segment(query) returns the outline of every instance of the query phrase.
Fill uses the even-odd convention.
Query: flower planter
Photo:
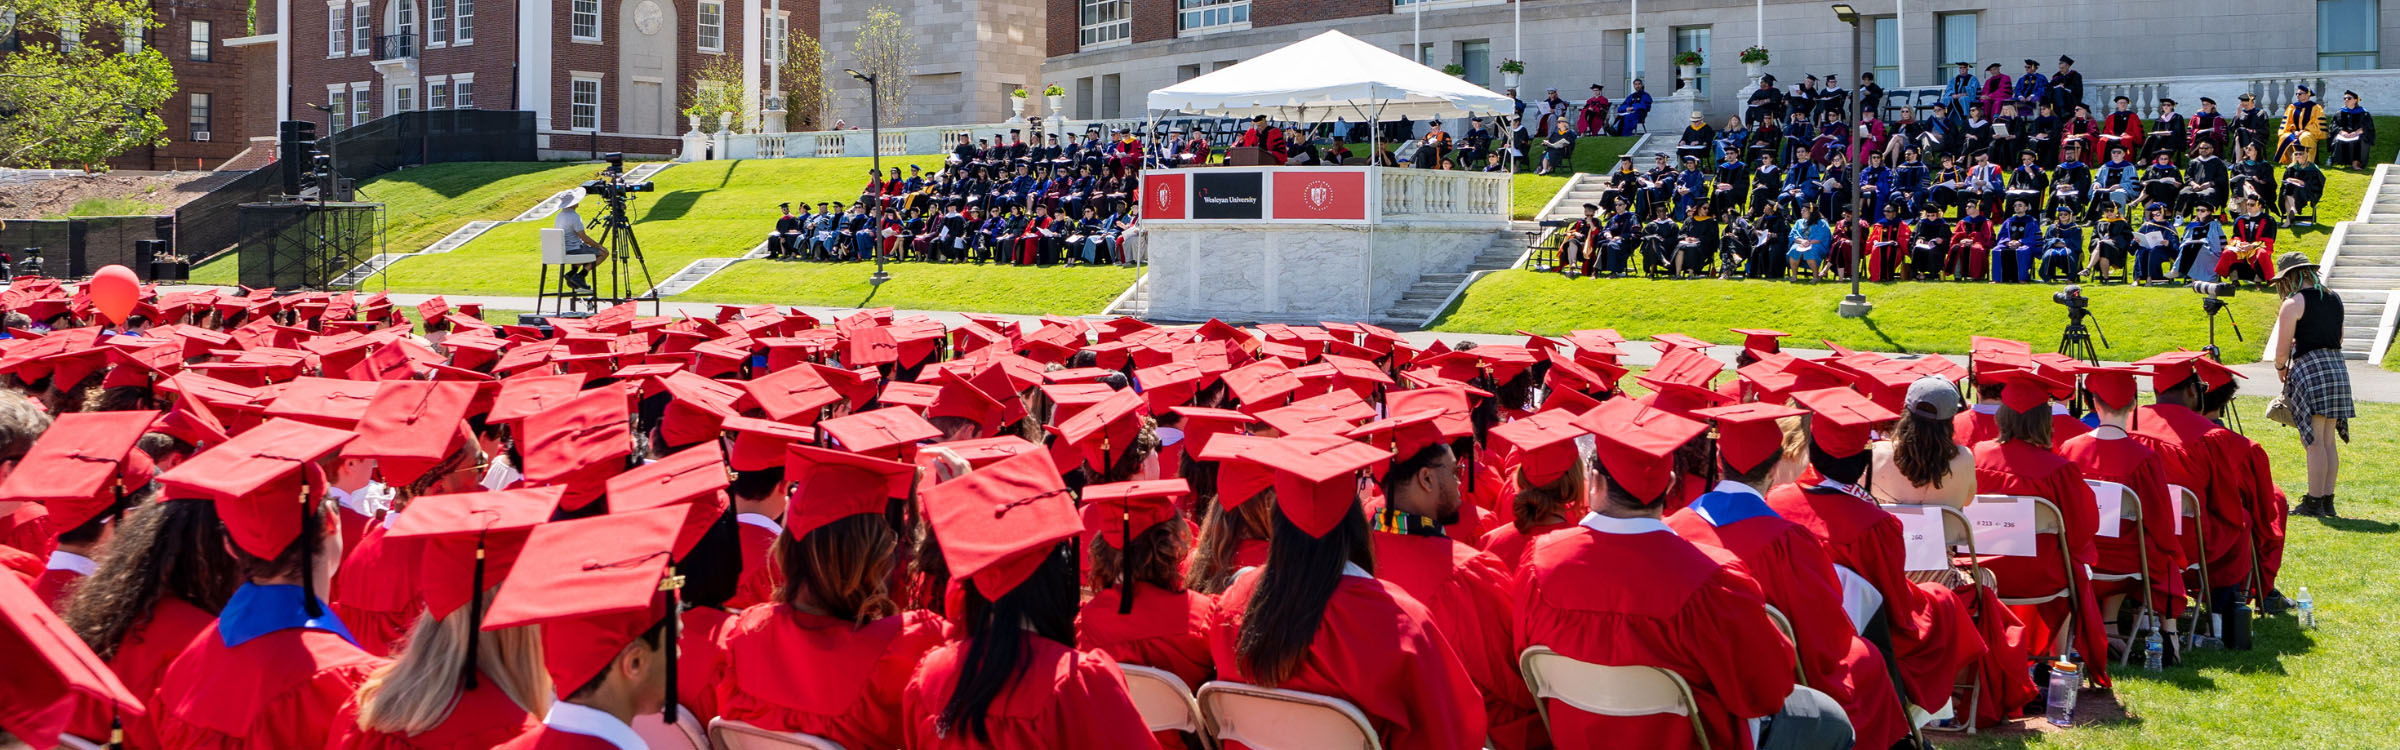
[[[1764,63],[1744,63],[1747,76],[1755,81],[1763,76],[1764,72]]]
[[[1503,72],[1503,79],[1505,87],[1512,88],[1516,88],[1520,86],[1521,80],[1521,74],[1514,72]]]
[[[1013,97],[1013,103],[1015,119],[1021,121],[1026,118],[1026,114],[1030,101],[1030,97]]]
[[[1697,77],[1699,66],[1693,65],[1677,65],[1678,78],[1687,81],[1693,80]]]
[[[1065,95],[1045,96],[1045,111],[1052,121],[1064,123],[1067,119],[1065,109]]]

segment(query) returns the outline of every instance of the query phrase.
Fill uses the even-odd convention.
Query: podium
[[[1228,148],[1224,162],[1226,166],[1279,166],[1280,164],[1266,149],[1258,147],[1237,147]]]

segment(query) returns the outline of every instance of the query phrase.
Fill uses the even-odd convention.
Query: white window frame
[[[395,84],[389,87],[393,95],[394,104],[392,108],[393,114],[418,111],[417,92],[417,87],[413,84]]]
[[[351,126],[356,127],[365,124],[373,119],[374,110],[371,100],[368,95],[370,88],[370,82],[353,82],[351,86],[350,94],[351,110]]]
[[[328,84],[326,104],[331,109],[328,122],[329,130],[328,135],[346,128],[349,119],[348,98],[344,84]]]
[[[121,29],[121,49],[124,55],[132,55],[140,53],[144,43],[144,28],[140,21],[129,21],[124,23]]]
[[[419,34],[420,27],[417,17],[417,5],[415,0],[391,0],[388,9],[392,20],[387,30],[394,36],[416,37],[403,40],[411,53],[422,47],[423,39]],[[410,57],[404,54],[399,57]]]
[[[696,13],[695,38],[698,52],[721,55],[724,51],[726,27],[723,0],[699,0]],[[714,40],[712,44],[711,38],[713,34]]]
[[[79,48],[82,43],[83,22],[79,19],[69,18],[60,21],[57,28],[57,48],[62,53]]]
[[[427,0],[427,7],[424,25],[425,37],[422,47],[426,49],[435,49],[447,46],[448,36],[448,22],[450,0]]]
[[[596,73],[573,73],[571,77],[568,125],[567,130],[571,132],[599,132],[601,128],[605,98],[604,75]],[[583,117],[582,110],[589,107],[589,125],[578,124],[578,119]],[[577,90],[588,84],[590,103],[582,102],[583,93]]]
[[[1979,60],[1981,20],[1979,12],[1970,11],[1940,12],[1935,14],[1934,34],[1936,61],[1936,70],[1946,70],[1952,68],[1954,63],[1961,59],[1973,63]],[[1973,48],[1962,50],[1951,49],[1949,29],[1949,23],[1962,17],[1975,27],[1968,40]],[[1951,78],[1949,73],[1941,73],[1939,79],[1946,82]]]
[[[344,57],[349,54],[348,43],[350,36],[347,12],[349,6],[341,0],[335,0],[327,3],[328,41],[327,55],[328,59]]]
[[[194,92],[187,95],[187,137],[195,142],[213,139],[213,96],[208,92]]]
[[[1251,0],[1177,0],[1177,36],[1194,36],[1251,29]]]
[[[437,111],[451,108],[449,93],[450,89],[449,78],[443,75],[425,78],[426,111]]]
[[[571,41],[597,44],[602,42],[605,31],[600,0],[570,0],[570,35]],[[589,27],[588,34],[583,28],[583,18],[589,17]]]
[[[350,14],[353,28],[351,56],[370,56],[373,51],[373,18],[370,12],[370,4],[363,1],[352,3]]]
[[[1126,45],[1131,43],[1130,25],[1132,0],[1077,0],[1078,18],[1078,49],[1088,51]]]
[[[451,108],[456,109],[474,109],[473,94],[474,73],[463,73],[450,75],[451,87]]]
[[[451,0],[453,5],[451,16],[452,21],[451,46],[468,46],[474,42],[474,0]]]
[[[766,31],[769,61],[780,65],[788,62],[788,50],[790,11],[777,11],[767,20]]]
[[[193,62],[214,62],[213,46],[215,42],[213,31],[213,22],[208,20],[191,20],[187,27],[187,60]]]
[[[1713,26],[1705,24],[1671,27],[1673,38],[1670,50],[1670,62],[1682,53],[1687,34],[1692,38],[1706,37],[1707,41],[1699,49],[1689,50],[1702,53],[1703,62],[1697,69],[1697,75],[1689,83],[1698,95],[1704,98],[1710,94],[1709,84],[1712,72],[1710,62],[1713,58],[1712,51],[1708,47],[1713,45]]]

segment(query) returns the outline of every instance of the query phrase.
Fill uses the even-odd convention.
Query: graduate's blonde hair
[[[404,734],[419,733],[439,726],[455,707],[461,688],[469,635],[469,612],[463,607],[438,620],[427,613],[420,615],[397,659],[374,670],[356,692],[358,726],[365,731]],[[538,624],[476,633],[481,640],[477,667],[480,675],[535,717],[547,715],[553,696],[553,686],[544,665]]]

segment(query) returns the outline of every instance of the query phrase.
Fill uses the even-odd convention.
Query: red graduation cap
[[[197,448],[203,448],[221,443],[230,437],[227,429],[207,403],[198,399],[181,400],[152,424],[148,431],[164,434]]]
[[[1437,408],[1430,408],[1411,413],[1404,413],[1356,427],[1346,432],[1344,436],[1362,440],[1370,445],[1389,451],[1389,456],[1396,461],[1410,457],[1430,446],[1447,443],[1453,436],[1446,434],[1438,422],[1445,412]]]
[[[1355,426],[1356,422],[1340,412],[1311,405],[1294,404],[1289,406],[1261,411],[1256,414],[1257,418],[1283,435],[1324,434],[1340,435]]]
[[[834,521],[856,515],[884,515],[892,499],[907,500],[918,478],[916,465],[803,445],[793,445],[785,455],[785,476],[795,480],[785,530],[796,540]]]
[[[1025,453],[1042,451],[1041,447],[1015,435],[1003,435],[994,437],[943,442],[938,446],[955,454],[968,463],[971,468],[980,468],[1004,459]]]
[[[684,512],[681,508],[658,508],[541,524],[534,527],[484,619],[484,631],[541,624],[545,667],[556,686],[582,686],[601,676],[629,644],[674,613],[668,590],[670,555]],[[677,647],[670,641],[665,647],[670,654]]]
[[[338,380],[326,378],[302,377],[281,385],[265,412],[266,416],[288,418],[340,429],[350,429],[365,415],[378,389],[378,383],[371,381]]]
[[[1680,333],[1660,333],[1652,336],[1654,346],[1662,355],[1676,349],[1682,349],[1703,352],[1715,344]]]
[[[1278,438],[1249,452],[1242,460],[1274,470],[1277,511],[1310,537],[1322,538],[1336,527],[1358,502],[1358,483],[1354,472],[1389,458],[1389,453],[1339,435],[1302,435]]]
[[[410,502],[406,513],[398,514],[387,532],[387,538],[424,540],[419,553],[419,579],[428,614],[438,619],[474,602],[481,591],[507,578],[531,529],[549,520],[564,492],[559,486],[425,496]]]
[[[519,434],[526,478],[535,482],[550,483],[572,478],[587,467],[601,467],[632,452],[627,399],[621,391],[611,388],[588,389],[556,406],[524,417]],[[574,510],[592,498],[569,497],[568,508]]]
[[[1812,440],[1817,447],[1834,458],[1847,458],[1867,449],[1873,426],[1898,419],[1899,415],[1873,403],[1849,388],[1827,388],[1797,392],[1792,395],[1801,405],[1815,414],[1810,426]]]
[[[1535,411],[1564,411],[1575,414],[1581,414],[1597,406],[1602,402],[1575,390],[1560,389],[1551,391]]]
[[[1678,448],[1706,430],[1704,424],[1624,399],[1615,399],[1584,415],[1577,424],[1595,435],[1595,456],[1609,481],[1637,500],[1653,504],[1676,486],[1675,462],[1670,458]]]
[[[532,415],[553,410],[575,398],[581,393],[586,376],[579,373],[562,375],[547,375],[516,377],[502,381],[487,421],[504,424],[524,419]]]
[[[966,420],[976,425],[976,437],[989,435],[1002,424],[1007,410],[1001,403],[966,379],[952,378],[945,382],[927,408],[926,414],[928,418],[952,417]]]
[[[829,384],[846,397],[852,410],[861,408],[874,399],[877,394],[880,376],[874,369],[850,370],[811,363],[811,367]]]
[[[659,426],[661,440],[669,447],[679,447],[713,440],[722,435],[722,421],[738,414],[733,404],[746,394],[737,386],[697,375],[687,371],[678,371],[661,381],[669,395]]]
[[[730,482],[724,454],[718,443],[710,442],[691,447],[609,478],[606,483],[612,514],[666,507],[680,507],[686,510],[683,522],[672,549],[674,558],[681,559],[724,514],[731,503],[723,492]]]
[[[1176,478],[1089,485],[1082,492],[1084,527],[1120,550],[1126,549],[1129,539],[1179,516],[1179,499],[1191,493],[1186,480]]]
[[[1142,425],[1144,401],[1130,390],[1115,392],[1097,404],[1045,429],[1058,437],[1051,447],[1058,470],[1063,473],[1086,463],[1095,469],[1104,471],[1114,468],[1110,465],[1123,450],[1137,439]]]
[[[57,745],[72,706],[71,695],[78,694],[112,705],[116,715],[138,717],[144,714],[144,703],[120,682],[111,666],[91,651],[72,628],[68,627],[41,597],[14,575],[0,575],[0,663],[8,664],[8,679],[0,681],[0,730],[31,747],[46,748]]]
[[[1506,423],[1490,429],[1489,435],[1497,445],[1514,454],[1520,469],[1532,485],[1546,486],[1556,481],[1577,462],[1578,456],[1573,440],[1589,431],[1580,425],[1577,415],[1561,411],[1550,411]]]
[[[916,443],[939,437],[941,432],[915,413],[904,407],[888,407],[828,420],[818,425],[820,433],[830,436],[844,449],[857,453],[890,459],[906,459],[913,456]]]
[[[940,395],[940,388],[931,384],[906,382],[892,382],[885,384],[877,402],[885,407],[906,407],[912,411],[921,415],[928,411]]]
[[[1462,385],[1444,385],[1389,392],[1386,397],[1386,411],[1395,415],[1424,410],[1437,410],[1441,412],[1435,423],[1445,434],[1454,438],[1472,432],[1472,403],[1469,396],[1487,397],[1491,395]]]
[[[1555,357],[1550,360],[1550,368],[1545,377],[1545,385],[1554,393],[1561,391],[1570,391],[1585,395],[1614,391],[1620,378],[1627,373],[1626,369],[1605,363],[1593,362],[1589,365],[1572,359]]]
[[[1056,544],[1086,531],[1060,474],[1047,456],[1027,454],[1006,459],[927,489],[920,496],[927,521],[933,529],[953,576],[969,583],[987,599],[997,599],[1012,591],[1036,571]]]
[[[1298,389],[1302,384],[1283,363],[1272,360],[1262,360],[1225,372],[1221,378],[1228,388],[1239,401],[1241,410],[1252,413],[1282,405],[1280,399]]]
[[[1273,470],[1268,464],[1249,461],[1247,457],[1263,451],[1277,439],[1241,434],[1223,434],[1215,437],[1194,453],[1195,458],[1216,463],[1218,467],[1218,504],[1230,510],[1248,502],[1273,484]]]
[[[1139,385],[1152,413],[1163,413],[1173,408],[1188,403],[1200,387],[1203,375],[1199,367],[1190,363],[1172,362],[1139,370],[1134,373],[1134,379]]]
[[[1488,345],[1478,347],[1470,353],[1480,361],[1481,366],[1491,373],[1495,383],[1506,383],[1539,362],[1534,352],[1522,346],[1510,345]]]
[[[60,415],[37,437],[15,468],[0,485],[0,498],[41,502],[47,508],[54,528],[63,531],[78,528],[148,482],[150,461],[146,453],[133,460],[134,445],[159,414],[152,411],[70,412]],[[128,486],[126,474],[137,474],[141,484]]]
[[[361,439],[346,446],[344,457],[377,459],[377,469],[386,483],[396,486],[410,486],[470,438],[463,420],[479,388],[472,382],[397,380],[381,382],[371,403],[355,430]]]
[[[2138,389],[2136,377],[2145,373],[2137,369],[2113,367],[2086,367],[2081,370],[2084,389],[2093,395],[2097,402],[2112,409],[2128,409],[2138,404]]]
[[[1724,369],[1724,365],[1696,349],[1671,348],[1661,354],[1659,362],[1636,379],[1645,385],[1656,389],[1661,382],[1674,382],[1697,387],[1705,387]]]
[[[1779,420],[1786,417],[1799,416],[1808,413],[1803,410],[1768,402],[1753,402],[1698,410],[1693,415],[1713,421],[1718,430],[1717,445],[1722,464],[1746,472],[1779,455],[1782,449],[1783,433]]]
[[[1789,336],[1790,334],[1769,329],[1730,328],[1732,333],[1740,334],[1745,337],[1743,347],[1748,351],[1759,353],[1780,352],[1780,339]]]
[[[1183,417],[1182,429],[1184,434],[1182,446],[1187,452],[1196,454],[1202,451],[1211,438],[1217,435],[1232,434],[1257,421],[1256,418],[1238,411],[1194,406],[1176,406],[1171,411]]]
[[[2032,370],[2007,370],[1996,373],[1996,377],[2006,386],[2002,396],[2002,405],[2013,411],[2027,413],[2039,410],[2047,412],[2047,406],[2053,398],[2065,398],[2073,395],[2073,386],[2050,378]]]
[[[733,417],[724,421],[723,427],[734,436],[727,458],[729,467],[736,471],[746,472],[781,467],[784,463],[784,451],[791,445],[812,443],[817,435],[814,429],[777,421],[744,417]]]
[[[315,462],[357,437],[354,433],[287,419],[272,419],[190,459],[157,477],[171,499],[207,499],[215,502],[219,516],[237,547],[257,558],[274,559],[292,544],[301,532],[303,516],[315,512],[323,477]]]

